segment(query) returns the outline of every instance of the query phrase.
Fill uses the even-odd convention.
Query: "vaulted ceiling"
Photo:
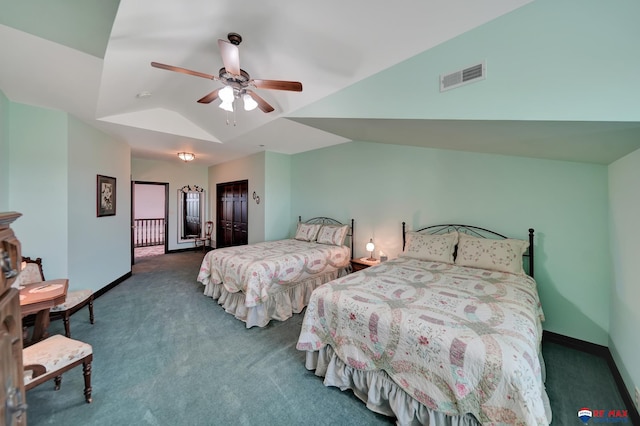
[[[83,2],[35,0],[24,2],[0,0],[0,89],[12,101],[63,110],[131,145],[133,157],[174,160],[178,151],[196,152],[196,164],[213,165],[265,150],[293,154],[354,140],[425,146],[606,164],[640,147],[640,125],[633,123],[528,122],[524,121],[413,119],[393,117],[299,117],[296,112],[408,59],[528,4],[533,0],[476,0],[371,2],[367,0],[310,2],[302,3],[290,0],[250,2],[189,0],[87,0]],[[239,47],[240,66],[254,78],[301,81],[303,92],[254,89],[275,108],[275,112],[245,111],[237,104],[235,114],[218,109],[218,101],[203,105],[195,101],[222,85],[217,81],[151,67],[153,61],[215,75],[223,65],[217,42],[231,32],[241,33],[243,40]],[[603,145],[602,141],[613,134],[624,141],[613,147]],[[381,103],[390,91],[380,90]]]

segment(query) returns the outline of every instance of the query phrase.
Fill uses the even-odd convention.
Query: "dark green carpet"
[[[394,424],[394,420],[370,412],[352,393],[325,387],[320,379],[304,368],[304,354],[294,349],[303,315],[297,315],[285,322],[273,322],[266,328],[245,329],[244,324],[225,312],[215,301],[202,294],[203,286],[195,281],[203,253],[189,252],[140,259],[133,269],[133,276],[97,299],[95,303],[95,325],[89,325],[86,307],[71,318],[72,337],[92,344],[94,352],[92,381],[93,404],[85,404],[83,396],[82,368],[78,367],[64,375],[60,392],[53,391],[53,382],[48,382],[27,392],[28,425],[297,425],[343,424],[356,425]],[[576,410],[585,407],[607,409],[623,409],[623,404],[604,359],[554,344],[545,344],[544,351],[548,374],[547,389],[551,400],[555,425],[580,425]],[[64,333],[61,320],[50,326],[50,333]]]

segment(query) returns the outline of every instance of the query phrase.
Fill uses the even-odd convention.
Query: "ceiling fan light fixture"
[[[218,95],[220,99],[224,102],[229,102],[229,103],[233,102],[235,96],[234,95],[234,91],[232,87],[230,86],[225,86],[225,87],[219,90]]]
[[[194,153],[184,152],[179,152],[177,155],[182,161],[187,162],[193,161],[195,159],[195,155]]]
[[[219,106],[219,108],[229,112],[233,112],[233,102],[231,101],[225,101],[223,100]]]
[[[251,96],[251,95],[245,93],[243,96],[244,108],[247,111],[251,111],[255,109],[258,105],[258,103]]]

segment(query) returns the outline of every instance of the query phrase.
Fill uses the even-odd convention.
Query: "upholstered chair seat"
[[[65,332],[65,337],[71,337],[70,324],[69,317],[88,304],[90,324],[94,324],[93,303],[94,299],[94,295],[92,291],[87,289],[82,290],[76,290],[68,292],[64,304],[57,305],[50,309],[50,320],[62,319],[64,324]]]
[[[79,310],[88,305],[90,323],[94,325],[94,313],[93,309],[94,295],[91,290],[86,289],[84,290],[78,290],[68,291],[65,302],[50,309],[50,321],[61,319],[63,320],[65,331],[65,336],[71,338],[70,323],[70,316]],[[18,286],[40,282],[45,280],[42,265],[42,259],[38,258],[34,260],[28,257],[23,257],[22,269],[14,284]],[[23,325],[28,326],[33,325],[33,316],[28,316],[23,319]]]
[[[84,392],[85,399],[88,404],[92,401],[91,392],[91,365],[93,357],[92,346],[86,343],[68,338],[61,335],[55,335],[23,349],[24,381],[25,391],[54,378],[55,390],[59,390],[63,373],[83,363],[83,372],[85,385]]]

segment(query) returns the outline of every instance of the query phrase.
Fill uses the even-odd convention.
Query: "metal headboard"
[[[337,225],[341,226],[345,224],[335,219],[327,217],[314,217],[303,222],[310,224],[333,225]],[[350,240],[351,250],[351,257],[353,260],[354,252],[354,220],[352,217],[349,230],[346,235],[349,236]],[[297,222],[302,222],[302,218],[300,215]]]
[[[414,232],[421,232],[429,234],[445,234],[454,231],[456,231],[481,238],[504,239],[508,239],[508,237],[496,232],[483,228],[469,225],[457,224],[443,224],[441,225],[434,225],[419,229]],[[534,229],[529,227],[529,247],[523,256],[528,257],[528,264],[529,268],[528,275],[534,278]],[[402,221],[402,230],[403,252],[406,244],[406,223]]]

